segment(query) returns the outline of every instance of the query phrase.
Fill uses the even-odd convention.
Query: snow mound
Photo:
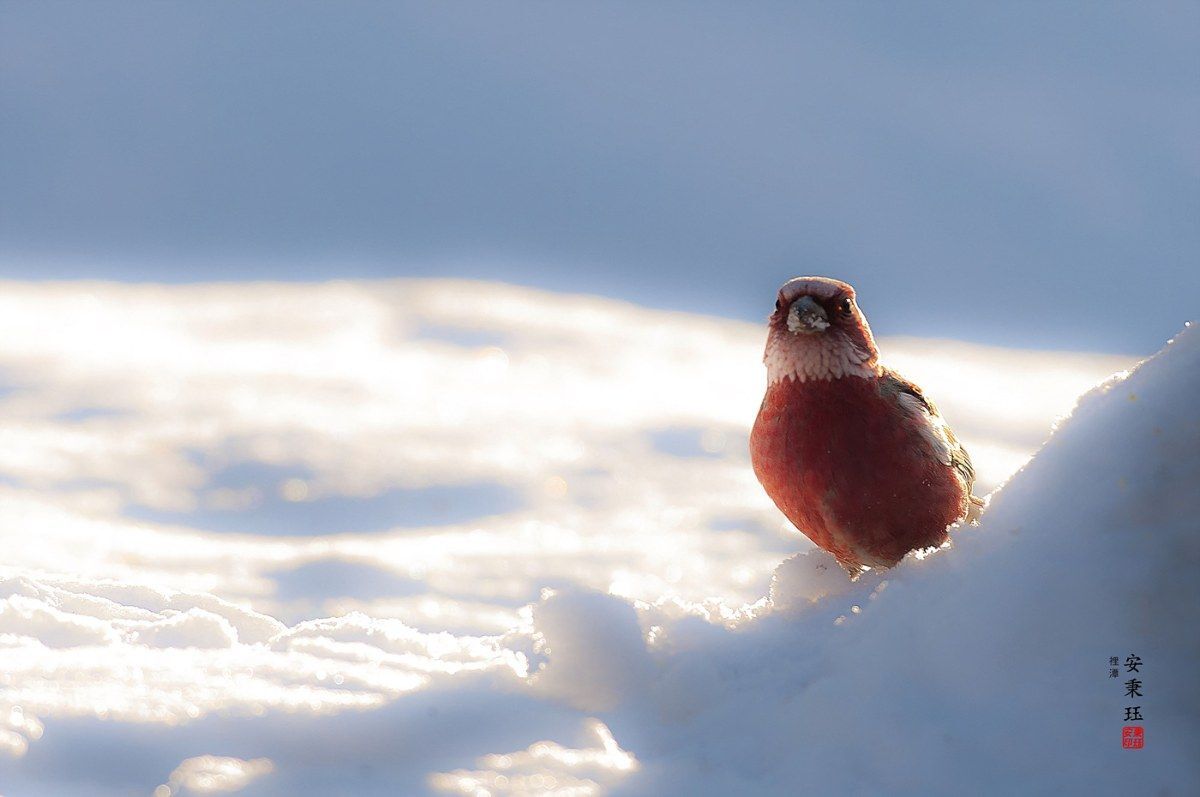
[[[592,711],[612,709],[638,694],[650,672],[650,662],[636,612],[627,602],[617,597],[586,591],[550,594],[535,609],[533,618],[537,632],[535,638],[537,651],[550,658],[531,680],[538,693],[559,699],[574,707]]]
[[[1200,637],[1197,633],[1200,489],[1200,334],[1190,326],[1156,356],[1088,393],[1041,451],[999,492],[980,526],[958,530],[951,547],[849,585],[827,574],[818,555],[800,555],[780,565],[773,587],[774,610],[733,630],[703,625],[691,618],[664,618],[649,650],[657,666],[645,700],[602,717],[643,766],[617,790],[629,794],[793,794],[797,784],[818,784],[822,794],[1186,793],[1200,781],[1200,761],[1194,754],[1200,723]],[[1126,698],[1124,666],[1119,678],[1110,677],[1110,658],[1141,657],[1142,697]],[[1127,707],[1138,706],[1147,740],[1144,750],[1121,749]],[[580,657],[581,650],[555,648],[548,667]],[[581,678],[604,680],[592,670],[603,657],[578,667]],[[569,682],[571,675],[561,663],[557,677]]]

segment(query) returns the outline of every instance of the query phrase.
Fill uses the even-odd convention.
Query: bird
[[[954,523],[977,521],[984,502],[973,495],[975,472],[970,457],[932,402],[918,386],[880,363],[878,350],[852,285],[832,278],[807,276],[790,279],[780,288],[772,315],[764,354],[768,385],[750,435],[751,462],[755,475],[770,498],[793,525],[819,547],[832,554],[853,580],[866,570],[892,567],[912,551],[943,546]]]

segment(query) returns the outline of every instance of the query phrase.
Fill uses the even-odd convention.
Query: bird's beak
[[[789,332],[811,334],[823,331],[829,327],[828,317],[824,309],[810,296],[803,296],[793,302],[788,312],[787,323]]]

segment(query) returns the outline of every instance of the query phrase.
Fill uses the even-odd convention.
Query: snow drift
[[[749,472],[742,443],[761,385],[761,330],[748,325],[497,285],[423,282],[313,286],[11,286],[0,297],[0,368],[12,385],[0,403],[0,790],[6,797],[139,794],[572,795],[1189,793],[1200,778],[1193,753],[1200,738],[1196,624],[1200,453],[1200,336],[1190,327],[1157,356],[1087,394],[1046,445],[994,495],[982,526],[957,530],[950,548],[851,583],[829,558],[788,533]],[[1099,356],[994,350],[957,343],[883,340],[885,359],[921,380],[952,419],[994,483],[1012,474],[1075,395],[1125,362]],[[437,514],[384,530],[360,530],[358,511],[383,493],[450,484],[466,475],[511,490],[519,505],[492,507],[490,493],[447,493],[491,506],[466,520]],[[248,523],[325,512],[319,536],[285,535]],[[1128,701],[1108,659],[1140,655],[1143,697]],[[473,331],[453,328],[464,288],[492,296]],[[1146,748],[1120,749],[1126,706],[1139,706]],[[247,463],[264,466],[245,484],[228,475]],[[46,317],[75,321],[40,335]],[[212,518],[232,520],[233,529],[203,530]]]
[[[1187,794],[1200,783],[1200,699],[1198,618],[1200,550],[1200,334],[1190,327],[1157,356],[1088,394],[1044,448],[995,497],[981,527],[959,529],[951,548],[876,575],[813,601],[811,573],[820,571],[823,552],[802,554],[779,567],[773,611],[732,631],[685,620],[663,623],[651,648],[658,672],[649,687],[632,688],[625,709],[602,716],[643,767],[619,789],[626,794]],[[1109,678],[1109,658],[1140,656],[1144,697],[1126,699],[1123,680]],[[1148,742],[1142,751],[1120,748],[1125,706],[1139,704]],[[582,610],[575,625],[580,647],[603,618]],[[583,692],[610,681],[584,670],[576,682]],[[830,558],[824,572],[841,574]]]

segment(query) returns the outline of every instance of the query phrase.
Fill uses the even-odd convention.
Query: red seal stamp
[[[1122,730],[1122,748],[1127,749],[1142,749],[1144,746],[1144,728],[1141,726],[1124,726]]]

